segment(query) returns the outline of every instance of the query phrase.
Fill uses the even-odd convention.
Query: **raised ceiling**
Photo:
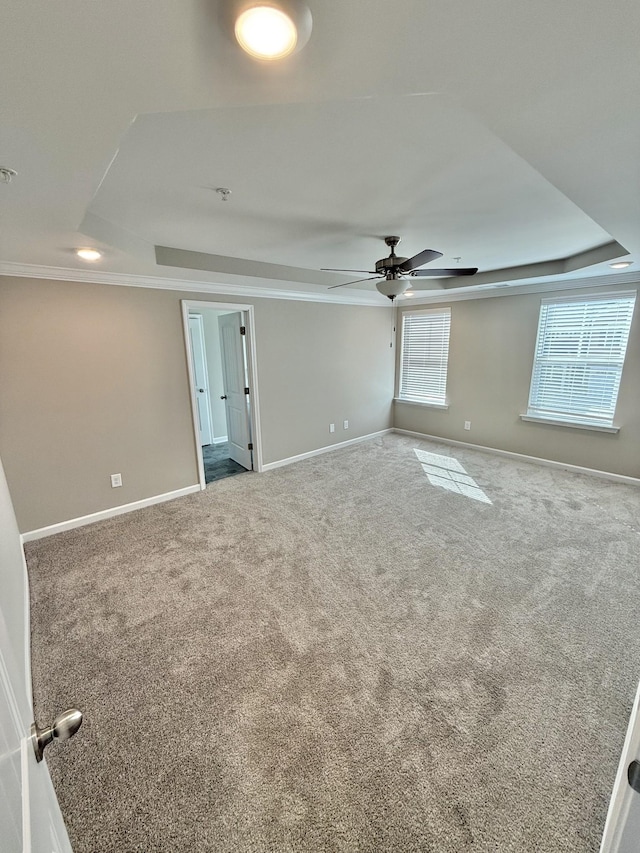
[[[315,26],[307,48],[277,66],[255,62],[234,47],[220,24],[221,3],[202,0],[94,3],[41,1],[35,5],[13,2],[2,26],[0,59],[4,96],[0,143],[0,163],[19,172],[11,184],[0,184],[0,264],[87,269],[73,254],[73,247],[91,242],[106,251],[98,269],[106,272],[273,288],[273,279],[157,266],[152,248],[157,244],[303,269],[350,266],[366,269],[387,251],[380,238],[389,232],[403,235],[402,255],[430,246],[445,253],[442,265],[460,261],[486,271],[566,257],[617,240],[640,263],[639,118],[640,76],[634,35],[640,30],[640,8],[636,2],[539,2],[529,4],[366,0],[310,2]],[[283,272],[282,289],[324,293],[333,276],[314,284]],[[214,193],[219,185],[233,190],[227,203]],[[598,264],[590,272],[609,272],[608,264]]]

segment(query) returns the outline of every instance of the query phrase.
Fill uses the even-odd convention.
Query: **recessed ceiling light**
[[[268,5],[257,5],[242,12],[238,17],[235,24],[235,34],[239,44],[245,51],[256,58],[272,60],[284,58],[293,52],[296,48],[298,36],[296,27],[292,19],[281,9]]]
[[[76,251],[77,256],[84,260],[89,261],[95,261],[99,260],[102,256],[101,252],[95,249],[91,248],[77,248]]]
[[[621,269],[626,268],[632,265],[633,261],[619,261],[621,262],[616,262],[609,264],[610,267],[614,269]]]

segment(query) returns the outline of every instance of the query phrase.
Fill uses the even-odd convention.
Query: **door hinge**
[[[250,442],[248,445],[248,450],[252,451],[254,449],[253,447],[253,443]]]
[[[245,395],[249,395],[250,391],[249,387],[245,387],[244,389],[244,393]]]
[[[241,326],[240,329],[240,334],[244,336],[245,334],[246,336],[246,328],[245,326]]]

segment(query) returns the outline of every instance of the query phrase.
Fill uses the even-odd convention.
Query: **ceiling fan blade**
[[[377,272],[376,271],[366,270],[353,269],[331,268],[321,268],[321,271],[329,271],[350,272],[354,272],[365,273],[373,275]]]
[[[398,266],[398,270],[401,272],[408,272],[424,265],[443,256],[443,253],[430,249],[426,249],[411,258],[408,259]]]
[[[411,273],[411,277],[433,277],[442,278],[474,275],[478,272],[478,268],[461,268],[437,269],[431,268],[426,270],[416,270]]]
[[[347,282],[343,284],[335,285],[329,287],[329,289],[333,289],[357,283],[383,278],[381,275],[376,275],[369,278],[366,278]]]

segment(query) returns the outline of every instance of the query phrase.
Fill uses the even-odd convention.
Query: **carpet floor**
[[[75,853],[150,851],[236,853],[362,851],[596,853],[639,674],[640,491],[634,487],[399,435],[390,435],[259,475],[226,478],[211,489],[26,545],[32,595],[33,673],[37,719],[43,723],[70,705],[84,710],[86,721],[73,742],[48,747],[48,761]]]

